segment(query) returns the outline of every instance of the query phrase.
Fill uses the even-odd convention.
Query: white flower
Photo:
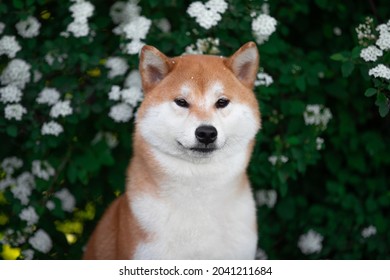
[[[253,19],[252,24],[252,31],[257,43],[261,44],[268,40],[272,33],[274,33],[276,29],[277,21],[272,17],[266,14],[260,14],[257,18]]]
[[[41,129],[42,136],[43,135],[52,135],[57,136],[63,132],[64,130],[62,126],[58,123],[54,121],[51,121],[47,123],[44,123]]]
[[[321,105],[315,104],[309,104],[308,106],[307,104],[304,114],[304,120],[306,125],[313,125],[320,126],[324,129],[326,128],[328,123],[332,117],[332,115],[329,109]]]
[[[72,4],[69,9],[72,14],[73,20],[67,27],[66,31],[61,33],[60,36],[68,37],[70,32],[75,37],[84,37],[88,35],[90,30],[88,24],[88,18],[93,15],[94,7],[89,1],[79,0]]]
[[[26,114],[27,112],[27,111],[22,105],[18,104],[13,104],[11,105],[7,105],[4,110],[5,116],[5,118],[10,120],[13,119],[20,121],[22,118],[23,114]]]
[[[26,20],[20,21],[15,25],[16,28],[19,35],[25,38],[32,38],[38,36],[40,27],[41,25],[38,20],[34,17],[33,16],[29,16]]]
[[[257,78],[254,84],[256,85],[254,86],[259,86],[263,85],[267,87],[273,83],[273,77],[268,74],[264,72],[261,72],[257,74]]]
[[[52,210],[55,208],[55,203],[53,201],[49,200],[48,202],[47,200],[46,207],[47,209]]]
[[[287,159],[289,158],[283,155],[275,156],[277,155],[273,155],[269,157],[268,160],[272,165],[277,165],[275,164],[279,162],[283,163],[287,163],[289,159]]]
[[[143,94],[141,89],[137,87],[132,87],[128,89],[123,89],[121,92],[121,96],[123,101],[128,104],[134,107],[138,104],[137,103],[143,100]]]
[[[131,118],[133,114],[133,110],[131,106],[125,103],[121,103],[111,107],[111,108],[109,115],[114,121],[119,122],[128,122]]]
[[[15,86],[11,85],[8,85],[8,86],[1,88],[0,87],[0,92],[1,96],[0,97],[0,101],[3,103],[13,103],[20,102],[23,94],[20,89]]]
[[[151,20],[143,16],[140,16],[123,26],[123,32],[126,38],[129,39],[133,39],[138,40],[145,39],[148,32],[152,23]]]
[[[277,199],[277,192],[274,190],[260,190],[256,192],[256,201],[258,206],[262,206],[265,205],[269,208],[273,208],[276,203]]]
[[[5,28],[5,24],[2,22],[0,22],[0,34],[2,34]]]
[[[324,140],[323,138],[319,137],[317,137],[316,140],[316,148],[317,150],[321,150],[323,146]]]
[[[377,45],[383,50],[390,50],[390,32],[381,32],[379,37],[377,41],[376,40],[376,45]]]
[[[36,70],[34,70],[33,73],[33,82],[36,83],[42,78],[42,73],[40,71]]]
[[[382,64],[380,64],[375,67],[371,69],[370,69],[368,74],[377,78],[382,78],[388,80],[390,80],[390,68]]]
[[[113,86],[112,86],[110,91],[109,94],[109,99],[112,100],[116,101],[120,100],[121,96],[121,90],[119,86],[115,85]]]
[[[313,230],[309,230],[306,234],[301,235],[297,244],[302,253],[307,255],[309,254],[318,253],[322,250],[322,246],[323,236]]]
[[[48,253],[51,250],[52,246],[52,241],[50,237],[44,230],[40,229],[35,232],[35,234],[29,240],[29,242],[33,248],[40,252],[44,253]]]
[[[376,235],[377,231],[376,227],[372,225],[371,225],[367,227],[362,230],[361,234],[363,238],[369,238],[371,236]]]
[[[73,211],[75,207],[76,201],[74,197],[69,191],[67,188],[64,188],[54,194],[54,196],[58,198],[61,202],[62,206],[62,209],[67,212],[71,212]]]
[[[141,73],[137,70],[132,70],[126,78],[126,79],[124,83],[124,87],[130,88],[131,87],[135,87],[142,88],[142,82],[140,74]]]
[[[108,132],[107,131],[104,135],[106,142],[108,146],[108,147],[112,149],[116,147],[119,143],[117,136],[115,134]]]
[[[133,54],[138,54],[142,48],[145,44],[145,43],[139,40],[133,40],[129,43],[124,45],[123,50],[126,54],[135,55]]]
[[[72,12],[72,16],[76,22],[86,22],[88,18],[92,16],[94,11],[94,7],[90,2],[81,0],[82,1],[78,1],[70,6],[69,10]]]
[[[370,46],[361,50],[360,57],[366,61],[366,62],[371,61],[376,61],[378,57],[382,56],[383,55],[383,51],[374,46]]]
[[[67,28],[66,32],[68,32],[72,33],[74,37],[83,37],[87,36],[90,30],[88,24],[85,22],[72,21],[67,27]],[[66,34],[70,34],[69,33],[64,33],[65,36],[63,37],[67,37]]]
[[[70,105],[70,101],[68,100],[64,101],[60,101],[55,104],[51,109],[50,112],[50,116],[54,118],[59,118],[57,117],[62,116],[64,117],[69,115],[73,113],[73,110]]]
[[[108,58],[106,63],[105,64],[106,67],[110,69],[108,76],[110,79],[115,78],[113,77],[124,75],[127,71],[129,67],[127,62],[124,58],[118,57],[112,57]]]
[[[17,178],[15,187],[11,188],[11,191],[15,198],[19,199],[21,201],[22,205],[27,205],[29,201],[29,198],[32,192],[32,191],[35,187],[35,182],[34,178],[30,173],[26,172],[24,172]]]
[[[22,256],[24,260],[33,260],[34,256],[34,250],[30,249],[25,249],[27,250],[23,250],[21,253],[21,257]]]
[[[46,161],[34,160],[32,163],[32,173],[37,177],[47,181],[51,176],[54,176],[55,172],[54,168]]]
[[[16,184],[16,180],[10,177],[7,177],[1,180],[0,181],[0,192],[6,189],[7,187],[12,186]]]
[[[342,35],[342,31],[340,27],[334,27],[333,29],[333,33],[337,36],[341,36]]]
[[[210,0],[204,4],[198,1],[191,3],[187,10],[188,16],[195,18],[196,22],[202,27],[206,29],[209,29],[214,26],[218,24],[218,23],[222,18],[221,14],[225,12],[228,6],[228,4],[223,0]]]
[[[12,175],[16,169],[18,169],[22,167],[23,165],[23,161],[20,159],[16,157],[10,157],[4,159],[1,164],[1,168],[8,174],[6,175]]]
[[[140,15],[141,9],[136,3],[118,1],[111,6],[110,11],[110,15],[112,20],[115,24],[119,24],[124,22],[128,22],[136,18]]]
[[[35,210],[32,206],[30,206],[24,209],[20,212],[19,217],[20,219],[26,221],[28,226],[34,225],[38,222],[39,218]]]
[[[201,39],[197,39],[195,46],[192,44],[188,46],[187,46],[185,50],[187,54],[217,54],[221,51],[218,49],[219,45],[219,40],[217,37],[216,39],[209,37],[210,38]]]
[[[227,9],[228,8],[228,4],[224,1],[226,0],[209,0],[209,1],[205,3],[205,7],[214,12],[223,14]]]
[[[32,260],[34,256],[34,251],[31,249],[27,249],[22,251],[22,255],[24,258],[24,260]]]
[[[92,141],[92,145],[93,143],[94,145],[103,139],[105,139],[104,140],[109,148],[113,149],[114,148],[119,144],[118,137],[114,134],[110,132],[98,132]]]
[[[268,258],[267,254],[266,253],[263,249],[259,248],[258,248],[256,252],[256,254],[255,259],[258,260],[267,260]]]
[[[6,55],[10,58],[13,58],[17,55],[15,54],[21,50],[21,48],[18,42],[16,41],[15,36],[3,36],[0,40],[0,56],[2,55]]]
[[[45,87],[39,94],[38,98],[36,100],[37,103],[42,104],[54,105],[55,104],[59,101],[60,97],[60,94],[58,90],[54,88],[47,88]]]
[[[24,89],[26,84],[30,81],[31,76],[30,71],[31,65],[30,65],[23,60],[21,59],[12,59],[3,71],[0,77],[0,80],[1,84],[6,85],[13,85],[21,89]]]
[[[53,55],[52,53],[47,53],[44,57],[44,58],[47,63],[47,64],[51,66],[55,61],[61,64],[62,64],[67,57],[68,57],[67,54],[57,54]]]
[[[166,33],[170,32],[171,28],[171,25],[167,18],[163,18],[156,21],[156,25],[162,32]]]

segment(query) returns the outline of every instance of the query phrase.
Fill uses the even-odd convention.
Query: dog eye
[[[220,98],[215,104],[215,105],[217,109],[224,108],[231,102],[228,99],[224,98]]]
[[[182,98],[178,98],[173,101],[177,104],[175,105],[177,105],[184,108],[188,108],[189,107],[189,103],[184,99]]]

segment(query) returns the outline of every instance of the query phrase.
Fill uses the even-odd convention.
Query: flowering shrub
[[[379,117],[371,101],[360,94],[365,91],[367,96],[376,95],[380,113],[383,117],[388,113],[389,87],[389,22],[380,19],[389,19],[387,3],[381,0],[373,7],[367,2],[343,2],[323,0],[280,1],[222,0],[196,1],[97,1],[75,0],[60,2],[41,0],[14,0],[0,3],[0,195],[0,253],[3,258],[36,259],[78,259],[96,223],[109,203],[124,190],[126,167],[132,152],[131,135],[137,107],[143,96],[137,64],[139,51],[144,44],[149,44],[172,56],[188,53],[229,55],[245,42],[252,40],[258,43],[261,59],[255,90],[260,102],[263,124],[249,167],[249,173],[258,207],[259,249],[257,259],[336,259],[387,258],[390,247],[390,224],[387,217],[390,209],[389,181],[390,152],[388,119]],[[376,16],[375,22],[386,22],[377,26],[372,19],[362,22],[367,15]]]
[[[360,68],[362,75],[366,80],[370,79],[374,86],[366,89],[365,96],[370,97],[375,95],[377,99],[375,103],[378,107],[380,115],[384,117],[388,114],[390,106],[390,69],[389,65],[390,61],[390,19],[385,23],[374,26],[374,18],[367,17],[364,23],[360,24],[356,29],[358,41],[358,46],[354,48],[352,52],[338,53],[333,55],[333,59],[342,61],[344,69],[344,76],[348,77],[356,66]]]

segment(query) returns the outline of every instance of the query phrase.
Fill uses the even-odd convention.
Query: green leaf
[[[354,69],[355,65],[350,61],[346,61],[348,62],[343,63],[341,67],[341,69],[343,77],[347,77],[351,75],[351,74]]]
[[[338,53],[331,55],[330,58],[331,59],[335,61],[345,61],[347,60],[347,56],[346,58],[342,53]]]
[[[11,125],[7,127],[6,130],[7,134],[12,137],[16,137],[18,132],[18,130],[16,126],[15,125]]]
[[[368,88],[365,92],[364,94],[366,97],[370,97],[376,94],[377,93],[377,89],[373,88]]]
[[[381,117],[385,117],[388,114],[389,110],[389,101],[383,93],[379,92],[377,95],[377,99],[375,103],[379,108],[379,113]]]

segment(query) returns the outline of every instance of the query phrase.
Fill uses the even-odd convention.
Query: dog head
[[[166,56],[154,47],[144,46],[141,52],[139,65],[145,97],[138,111],[137,120],[137,132],[141,134],[145,142],[160,152],[189,161],[208,159],[220,154],[226,157],[242,151],[247,151],[257,132],[260,127],[260,115],[256,98],[252,91],[258,68],[258,62],[259,58],[257,48],[252,41],[243,46],[229,58],[205,55],[187,55],[171,58]]]

